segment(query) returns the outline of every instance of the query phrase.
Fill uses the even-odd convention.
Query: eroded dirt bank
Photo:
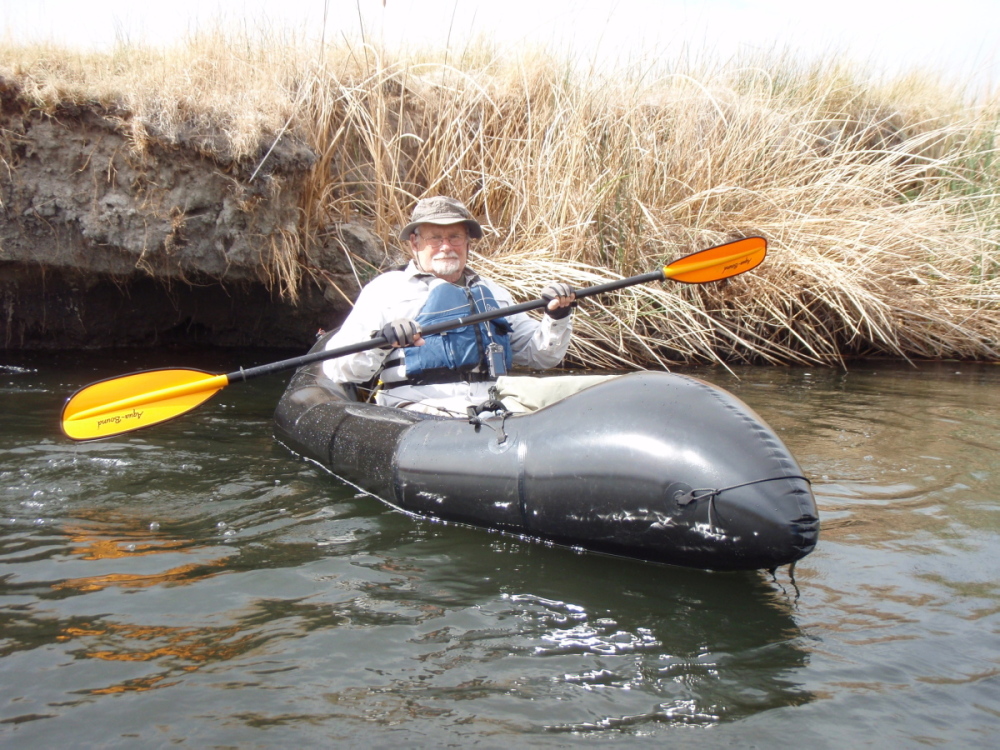
[[[304,257],[294,256],[303,185],[316,160],[309,148],[286,137],[264,159],[266,148],[251,162],[229,160],[208,134],[194,134],[179,143],[146,139],[141,150],[129,138],[129,114],[92,106],[44,112],[31,108],[12,84],[0,82],[0,347],[15,349],[161,345],[169,343],[264,346],[308,346],[318,328],[336,324],[358,287],[347,253],[378,266],[384,261],[384,248],[363,225],[327,227],[324,240]]]

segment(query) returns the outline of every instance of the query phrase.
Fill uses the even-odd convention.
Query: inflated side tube
[[[609,380],[534,413],[470,424],[468,420],[432,418],[400,410],[356,403],[351,390],[325,380],[317,363],[298,372],[276,408],[277,437],[293,450],[321,462],[335,474],[408,512],[550,540],[562,544],[634,558],[712,570],[767,569],[794,562],[813,550],[820,525],[808,480],[779,438],[750,408],[730,393],[693,377],[644,371]]]

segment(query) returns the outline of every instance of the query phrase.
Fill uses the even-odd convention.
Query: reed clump
[[[347,41],[323,48],[293,36],[253,39],[216,33],[195,36],[181,48],[83,56],[52,48],[8,46],[0,50],[0,74],[16,79],[41,108],[72,101],[101,103],[120,112],[137,150],[150,138],[184,140],[203,132],[202,146],[265,170],[268,148],[279,138],[300,137],[318,156],[303,187],[299,234],[276,239],[283,253],[274,272],[291,292],[306,274],[304,257],[328,225],[363,218],[390,249],[416,198],[441,193],[460,197],[482,220],[487,236],[474,253],[479,269],[528,299],[553,277],[581,286],[654,269],[690,252],[743,236],[762,235],[769,240],[770,258],[753,273],[708,286],[646,285],[588,301],[579,309],[573,358],[589,367],[659,367],[678,362],[840,363],[854,355],[1000,360],[1000,174],[996,159],[1000,101],[989,96],[972,101],[926,75],[880,82],[834,62],[804,64],[786,56],[768,55],[719,66],[663,63],[609,74],[579,71],[566,61],[526,49],[506,55],[482,41],[456,53],[393,52]]]

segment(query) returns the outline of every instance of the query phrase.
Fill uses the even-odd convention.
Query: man
[[[364,287],[344,324],[326,345],[329,350],[382,334],[392,346],[324,361],[324,374],[338,383],[365,383],[377,375],[382,385],[375,398],[379,404],[450,416],[466,416],[469,406],[478,406],[492,399],[490,390],[514,365],[546,370],[561,363],[571,339],[571,306],[576,296],[567,284],[554,282],[545,287],[543,297],[550,298],[541,321],[523,313],[423,338],[419,327],[514,304],[510,292],[490,280],[481,278],[466,266],[471,242],[484,236],[480,225],[463,204],[452,198],[441,196],[418,200],[408,225],[398,235],[412,257],[407,267],[380,275]]]

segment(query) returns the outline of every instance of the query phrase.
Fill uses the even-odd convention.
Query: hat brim
[[[470,237],[474,239],[481,239],[483,236],[483,231],[479,223],[472,219],[457,219],[452,216],[444,217],[436,217],[432,216],[408,224],[401,230],[398,236],[401,241],[407,242],[410,236],[419,225],[424,224],[433,224],[441,226],[448,226],[458,224],[465,224]]]

